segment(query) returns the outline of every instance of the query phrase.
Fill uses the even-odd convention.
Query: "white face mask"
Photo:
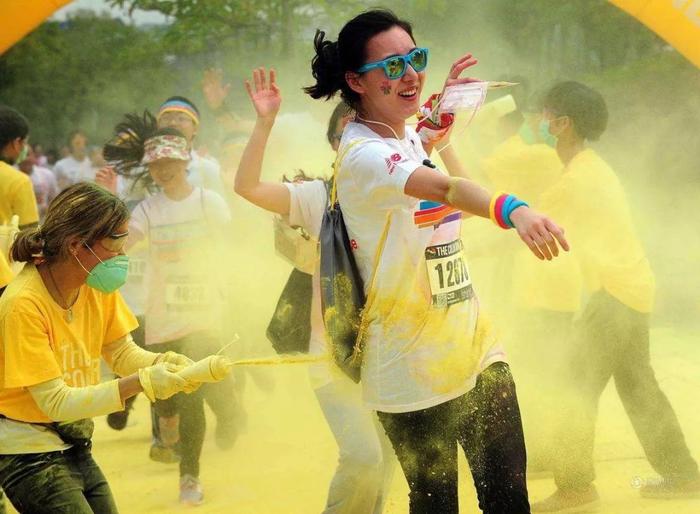
[[[488,82],[471,82],[473,83],[460,84],[446,87],[440,103],[440,112],[454,113],[460,111],[476,111],[482,106],[486,98],[488,86]]]

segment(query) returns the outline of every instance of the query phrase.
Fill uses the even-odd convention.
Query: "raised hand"
[[[276,83],[276,73],[274,69],[270,69],[268,81],[265,67],[261,67],[253,70],[253,86],[248,79],[245,82],[245,86],[252,103],[256,111],[258,118],[267,119],[274,119],[278,112],[282,101],[281,93]]]
[[[472,82],[480,82],[480,79],[469,77],[460,77],[461,73],[467,69],[477,64],[478,60],[474,58],[471,53],[467,53],[456,61],[452,66],[444,85],[443,92],[445,87]]]
[[[558,255],[559,251],[558,245],[567,252],[569,249],[569,245],[564,235],[564,230],[546,216],[540,214],[525,206],[516,208],[509,216],[514,225],[520,237],[527,245],[535,256],[542,260],[546,259],[550,260]]]
[[[230,91],[231,84],[224,85],[223,80],[223,73],[221,69],[210,69],[205,70],[202,82],[202,90],[206,103],[214,112],[222,106]]]

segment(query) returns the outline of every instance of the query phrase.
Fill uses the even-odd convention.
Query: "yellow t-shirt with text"
[[[38,222],[39,218],[37,205],[32,183],[28,176],[4,162],[0,161],[0,224],[9,223],[14,214],[19,215],[19,226],[26,225]]]
[[[51,421],[39,408],[26,387],[62,377],[68,386],[81,387],[98,384],[100,380],[100,360],[102,348],[129,333],[137,327],[138,323],[118,292],[106,294],[84,285],[80,289],[78,297],[72,309],[73,317],[71,323],[66,320],[65,311],[54,302],[34,265],[28,264],[10,284],[0,299],[0,414],[12,420],[36,423],[46,423]]]

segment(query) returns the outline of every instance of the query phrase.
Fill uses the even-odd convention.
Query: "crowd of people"
[[[70,133],[61,159],[29,140],[30,124],[16,109],[0,107],[0,222],[16,230],[0,257],[0,485],[18,512],[118,512],[106,479],[91,455],[93,417],[105,414],[112,429],[124,430],[135,397],[142,392],[152,403],[152,460],[179,464],[179,502],[197,506],[205,500],[199,467],[205,433],[205,402],[216,416],[216,444],[222,451],[234,446],[244,416],[234,374],[208,384],[189,378],[182,370],[223,350],[237,336],[227,317],[240,271],[220,264],[232,239],[229,196],[236,194],[304,234],[298,244],[312,244],[313,260],[298,266],[310,284],[310,294],[286,299],[310,304],[305,352],[315,358],[309,369],[311,387],[338,448],[339,460],[327,494],[325,514],[381,514],[397,469],[407,478],[410,514],[458,513],[458,447],[468,460],[481,511],[488,513],[570,512],[598,507],[593,454],[598,399],[612,377],[648,460],[662,478],[645,483],[640,494],[651,499],[700,496],[700,475],[673,410],[656,379],[650,362],[649,316],[653,309],[654,275],[637,236],[622,186],[610,166],[588,144],[604,135],[609,115],[603,95],[582,83],[567,81],[516,97],[513,108],[499,117],[497,141],[471,170],[456,151],[463,134],[452,134],[462,104],[477,110],[486,96],[485,83],[463,75],[478,63],[469,53],[455,61],[440,92],[424,91],[430,51],[416,43],[411,25],[388,10],[369,10],[346,22],[335,41],[317,31],[307,94],[314,99],[342,98],[329,118],[326,139],[336,154],[333,173],[278,182],[262,180],[263,158],[283,99],[274,69],[256,68],[245,86],[256,115],[254,123],[241,120],[230,108],[220,72],[206,72],[203,93],[224,138],[206,145],[220,149],[221,162],[197,152],[202,117],[197,106],[185,96],[170,96],[153,113],[133,105],[104,144],[92,148],[82,130]],[[350,280],[338,270],[332,240],[343,239],[363,302],[349,361],[336,359],[341,343],[328,284]],[[488,261],[493,284],[511,281],[491,294],[507,311],[490,318],[479,303],[467,261]],[[549,498],[531,504],[527,489],[528,459],[533,470],[553,473],[557,489]],[[527,344],[498,336],[500,323],[511,327]],[[482,99],[474,106],[467,91],[479,91]],[[440,108],[449,91],[453,108]],[[100,373],[104,364],[115,376]]]

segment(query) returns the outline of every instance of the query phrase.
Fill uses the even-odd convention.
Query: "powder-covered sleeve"
[[[232,218],[230,210],[226,202],[221,195],[214,191],[208,190],[205,189],[203,202],[206,215],[208,220],[215,222],[224,224],[230,222]]]
[[[288,218],[285,220],[292,226],[300,226],[310,234],[313,238],[318,238],[322,220],[327,201],[327,192],[325,184],[322,180],[315,180],[296,183],[285,183],[290,192],[290,209]]]
[[[146,200],[139,203],[133,210],[129,219],[130,241],[137,241],[144,238],[148,232],[148,221],[146,213]]]
[[[379,208],[386,209],[411,206],[416,200],[404,193],[406,183],[413,172],[423,164],[403,150],[399,151],[380,139],[371,139],[360,143],[350,148],[340,164],[339,173],[349,173],[352,180],[359,194],[366,197]]]

